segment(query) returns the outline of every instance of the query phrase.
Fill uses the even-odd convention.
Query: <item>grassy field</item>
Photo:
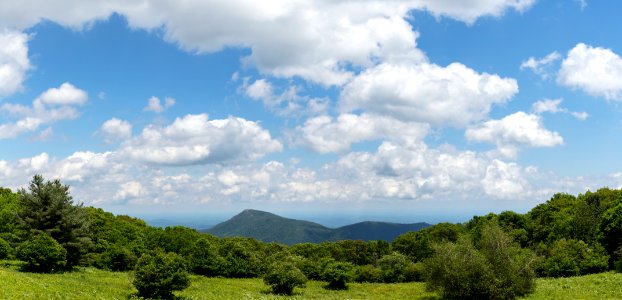
[[[129,299],[136,292],[131,283],[131,273],[116,273],[87,268],[74,272],[62,274],[36,274],[19,272],[12,263],[4,262],[0,265],[0,299]],[[305,288],[295,290],[295,295],[289,297],[272,295],[260,279],[238,279],[206,278],[197,276],[192,278],[192,283],[189,288],[176,294],[182,299],[429,299],[439,299],[436,294],[426,292],[422,283],[395,284],[351,284],[348,291],[331,291],[323,288],[324,283],[311,281]],[[579,277],[555,279],[538,279],[536,291],[524,299],[622,299],[622,274],[609,273]]]

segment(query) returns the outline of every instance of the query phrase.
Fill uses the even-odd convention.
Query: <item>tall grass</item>
[[[130,299],[137,292],[131,283],[132,277],[130,272],[111,272],[88,268],[82,268],[74,272],[59,274],[40,274],[20,272],[16,262],[0,261],[0,299]],[[351,283],[348,290],[340,291],[326,290],[324,282],[310,281],[305,288],[297,288],[292,296],[280,296],[271,294],[269,287],[265,285],[261,279],[243,279],[209,278],[193,275],[191,286],[185,290],[177,293],[178,298],[187,300],[202,299],[314,299],[424,299],[429,300],[438,299],[438,294],[426,292],[423,283],[379,284],[363,284]],[[622,299],[622,274],[610,272],[579,277],[537,280],[535,292],[522,299]]]

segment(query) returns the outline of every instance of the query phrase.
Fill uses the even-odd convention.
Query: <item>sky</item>
[[[36,173],[69,185],[75,201],[116,213],[145,217],[221,218],[251,207],[293,217],[414,222],[464,221],[474,215],[507,210],[525,212],[559,192],[577,194],[603,187],[622,188],[622,108],[622,20],[618,15],[622,5],[620,1],[528,0],[327,0],[212,1],[112,0],[0,1],[0,187],[25,188]]]

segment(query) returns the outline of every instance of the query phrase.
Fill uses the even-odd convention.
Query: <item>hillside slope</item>
[[[228,220],[204,231],[220,237],[231,237],[236,236],[251,237],[266,242],[276,242],[290,245],[307,242],[318,243],[325,241],[348,240],[382,240],[391,241],[399,235],[409,231],[416,231],[431,225],[426,223],[402,224],[379,222],[362,222],[333,229],[313,222],[285,218],[274,214],[262,211],[247,209]]]
[[[235,236],[252,237],[265,242],[277,242],[287,244],[292,244],[304,242],[320,242],[327,239],[331,232],[331,229],[316,223],[306,221],[284,218],[274,214],[257,210],[247,209],[232,218],[213,227],[205,232],[221,237],[230,237]]]

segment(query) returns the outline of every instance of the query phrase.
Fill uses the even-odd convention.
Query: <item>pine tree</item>
[[[60,180],[45,181],[41,175],[35,175],[29,185],[29,190],[19,189],[19,207],[18,218],[20,225],[24,231],[25,239],[41,233],[45,233],[57,241],[67,252],[67,268],[77,265],[79,260],[90,244],[88,222],[88,214],[81,204],[74,204],[73,200],[69,193],[69,186],[61,184]]]

